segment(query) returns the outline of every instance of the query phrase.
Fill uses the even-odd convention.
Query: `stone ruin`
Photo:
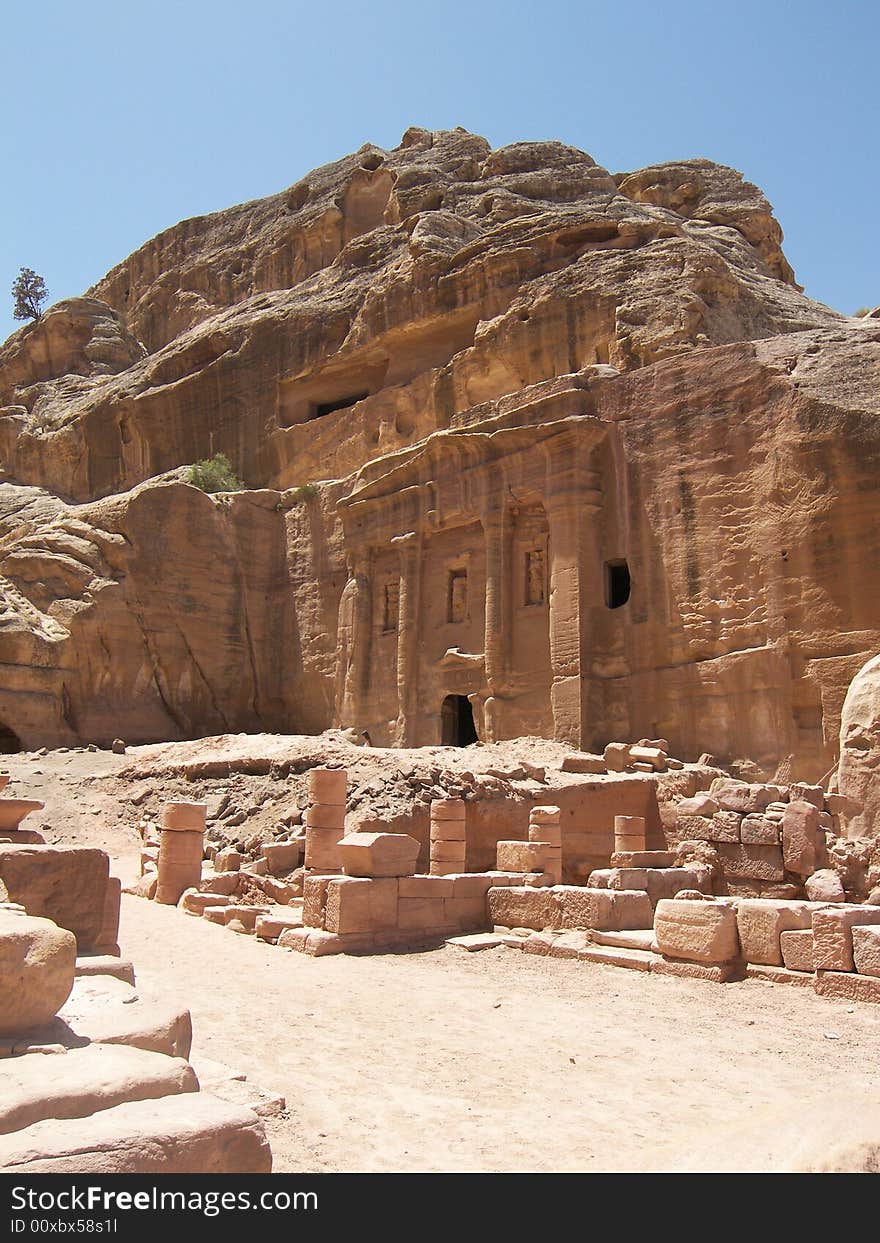
[[[480,804],[455,797],[430,800],[426,869],[417,866],[426,853],[418,837],[378,820],[360,819],[352,832],[345,829],[346,771],[318,767],[309,771],[310,803],[299,840],[262,846],[259,857],[250,860],[227,848],[202,861],[203,804],[167,804],[159,844],[142,852],[142,876],[132,892],[179,905],[186,913],[307,955],[371,953],[432,942],[482,950],[501,944],[534,953],[725,983],[750,976],[812,987],[820,995],[880,1003],[880,851],[859,892],[845,890],[850,840],[841,837],[841,814],[851,801],[818,785],[743,782],[704,765],[687,765],[646,741],[613,745],[613,764],[642,766],[626,779],[654,797],[649,816],[614,812],[620,787],[613,773],[582,775],[582,754],[565,758],[559,770],[584,776],[565,810],[553,803],[519,807],[523,836],[495,839],[495,868],[468,870],[468,820]],[[602,865],[574,884],[569,863],[580,856],[585,831]],[[193,837],[186,873],[165,843],[181,836]],[[663,773],[671,776],[665,792],[657,788]]]
[[[121,883],[109,874],[109,856],[102,850],[34,843],[19,828],[23,802],[0,797],[0,822],[7,826],[19,815],[15,828],[0,831],[0,1169],[7,1174],[86,1173],[266,1173],[271,1171],[271,1153],[261,1116],[284,1108],[284,1101],[242,1084],[233,1071],[208,1065],[204,1076],[189,1063],[193,1029],[189,1012],[146,997],[136,988],[133,964],[121,958],[118,943]]]
[[[753,975],[852,1000],[880,1000],[880,492],[880,327],[875,316],[852,319],[805,298],[781,249],[782,233],[763,194],[734,170],[699,159],[613,174],[563,143],[518,143],[496,150],[476,134],[411,129],[392,152],[367,146],[276,195],[168,229],[111,271],[84,297],[59,303],[0,348],[0,698],[0,750],[170,742],[237,733],[344,735],[371,748],[464,748],[533,736],[570,749],[558,771],[498,789],[440,767],[395,814],[359,790],[355,808],[342,765],[311,763],[305,816],[254,843],[222,836],[206,802],[169,798],[159,817],[141,821],[141,872],[132,893],[309,957],[442,943],[472,950],[507,945],[525,952],[725,983]],[[268,1145],[255,1113],[202,1091],[188,1062],[188,1019],[132,999],[133,970],[118,957],[119,888],[103,851],[51,846],[21,824],[40,802],[0,798],[0,940],[3,1070],[16,1085],[0,1148],[0,1164],[28,1169],[139,1168],[140,1135],[170,1134],[173,1168],[222,1168],[222,1133],[241,1168],[268,1169]],[[222,451],[244,486],[214,495],[192,485],[190,464]],[[48,1050],[70,1071],[45,1101],[34,1086]]]

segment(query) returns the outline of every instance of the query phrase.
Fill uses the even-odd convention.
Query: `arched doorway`
[[[0,721],[0,754],[10,754],[22,751],[22,744],[16,733]]]
[[[472,706],[467,697],[462,695],[447,695],[443,702],[441,710],[441,745],[463,747],[475,742],[478,738],[474,722]]]

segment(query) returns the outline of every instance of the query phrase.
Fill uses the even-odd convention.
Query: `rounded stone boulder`
[[[77,947],[74,935],[47,919],[32,917],[13,911],[0,909],[0,1035],[7,1036],[39,1026],[50,1021],[67,1001],[73,987]]]

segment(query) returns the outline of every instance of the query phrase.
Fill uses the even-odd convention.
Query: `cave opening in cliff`
[[[23,750],[21,741],[14,731],[0,721],[0,754],[10,754],[19,752]]]
[[[626,604],[630,598],[631,588],[631,580],[629,568],[625,559],[606,561],[605,566],[605,604],[610,609],[616,609]]]
[[[339,410],[347,409],[370,396],[370,391],[363,391],[320,403],[315,403],[311,418],[316,419]]]
[[[441,710],[441,745],[462,747],[470,745],[478,740],[471,703],[465,695],[447,695],[443,702]]]

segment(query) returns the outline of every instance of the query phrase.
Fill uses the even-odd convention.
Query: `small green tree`
[[[226,455],[219,453],[208,459],[204,459],[189,467],[187,478],[190,483],[208,493],[240,491],[245,487],[242,481],[238,479]]]
[[[28,268],[22,267],[12,287],[12,292],[14,300],[14,317],[19,320],[40,320],[42,312],[42,307],[48,296],[48,291],[45,284],[44,278]]]

